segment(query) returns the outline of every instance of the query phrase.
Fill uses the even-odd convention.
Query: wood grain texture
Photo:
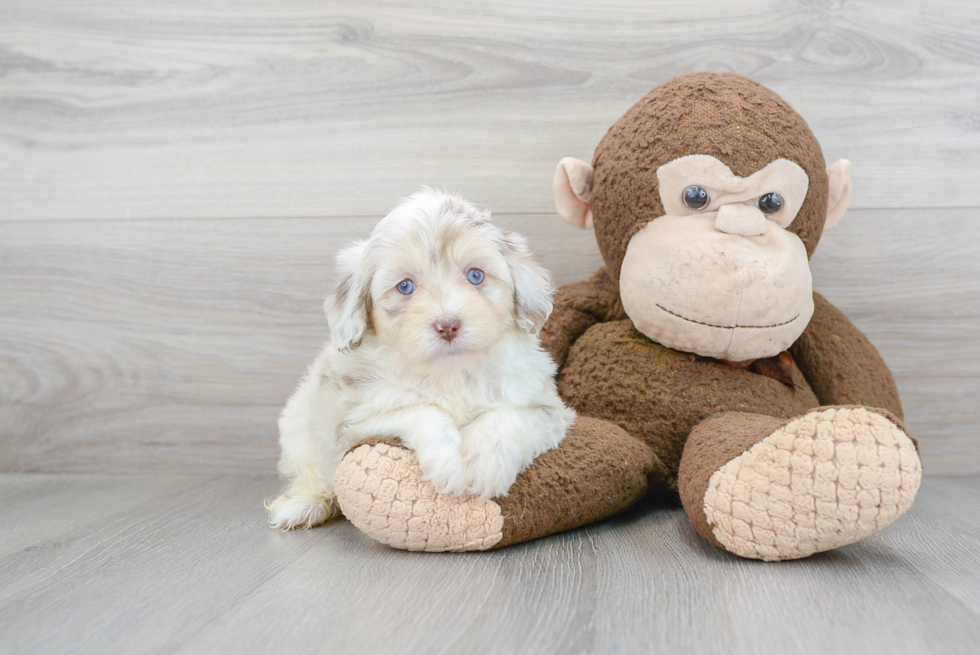
[[[395,551],[372,542],[343,520],[312,530],[286,534],[268,529],[259,500],[276,487],[270,476],[142,476],[0,475],[0,523],[6,527],[0,547],[0,653],[373,653],[798,653],[969,653],[980,639],[980,524],[974,509],[980,501],[980,482],[973,478],[928,478],[909,514],[883,533],[842,549],[795,562],[770,564],[733,558],[698,538],[681,510],[646,507],[587,528],[490,553],[436,555]]]
[[[280,409],[327,336],[321,305],[333,284],[333,258],[339,248],[369,233],[376,219],[340,218],[272,220],[0,222],[0,445],[0,471],[75,471],[268,472],[277,460],[276,421]],[[554,215],[497,218],[497,224],[525,233],[540,262],[553,271],[559,284],[587,277],[602,264],[591,233],[569,229]]]
[[[0,223],[0,456],[0,471],[95,472],[267,472],[277,459],[276,416],[326,335],[320,305],[332,286],[332,257],[341,246],[368,233],[375,219],[332,219],[12,222]],[[973,251],[980,238],[979,210],[853,211],[821,244],[813,261],[815,288],[844,310],[878,347],[896,375],[910,428],[920,438],[926,474],[980,473],[980,304],[980,262]],[[569,229],[555,215],[497,216],[500,225],[523,232],[559,284],[585,278],[602,264],[592,234]]]
[[[901,395],[907,425],[920,440],[925,474],[980,473],[980,330],[980,264],[976,248],[980,241],[980,209],[958,210],[917,210],[849,212],[838,229],[825,235],[812,261],[814,287],[841,309],[870,337],[895,375]]]
[[[478,2],[471,0],[413,2],[281,0],[147,2],[134,0],[0,2],[0,220],[378,215],[423,183],[462,190],[474,201],[508,212],[551,212],[550,179],[563,155],[588,159],[608,126],[651,87],[683,72],[729,69],[752,77],[778,91],[808,119],[830,160],[846,156],[854,162],[854,206],[868,208],[977,206],[966,192],[980,176],[980,4],[972,0],[788,1],[706,2],[693,12],[689,1],[600,3],[584,0]]]

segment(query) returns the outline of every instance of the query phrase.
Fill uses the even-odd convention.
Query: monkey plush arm
[[[594,324],[614,319],[617,311],[622,312],[621,306],[615,284],[609,277],[604,266],[596,272],[591,279],[567,284],[558,288],[554,301],[554,310],[540,332],[542,345],[549,351],[560,370],[563,368],[569,351],[574,342]]]
[[[886,409],[901,418],[903,414],[897,387],[890,371],[877,350],[860,330],[839,310],[819,294],[814,293],[815,310],[808,327],[789,350],[822,405],[861,405]]]

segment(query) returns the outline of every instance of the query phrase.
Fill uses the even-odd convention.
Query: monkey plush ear
[[[559,162],[553,182],[553,188],[558,213],[565,222],[578,229],[592,229],[594,225],[590,203],[593,172],[592,166],[578,159],[566,157]]]
[[[845,212],[849,203],[852,187],[850,171],[851,165],[847,159],[840,159],[827,168],[829,186],[828,195],[828,209],[824,228],[825,232],[834,228],[838,223]]]

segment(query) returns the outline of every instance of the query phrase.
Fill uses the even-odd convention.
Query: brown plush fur
[[[822,405],[861,404],[884,408],[901,417],[901,407],[895,382],[876,349],[840,311],[816,293],[813,319],[791,350],[793,387],[764,376],[666,348],[639,334],[623,310],[617,277],[630,238],[648,222],[663,215],[656,174],[657,167],[687,154],[710,154],[728,165],[737,176],[748,176],[779,157],[799,163],[810,179],[806,201],[789,229],[800,237],[811,257],[822,233],[827,207],[828,180],[821,148],[803,119],[772,91],[738,75],[703,73],[679,77],[651,91],[614,124],[598,146],[593,161],[592,207],[596,238],[607,266],[588,280],[564,286],[557,293],[554,312],[542,331],[542,340],[560,366],[559,392],[582,415],[607,419],[649,447],[655,456],[649,482],[653,491],[678,487],[698,532],[714,542],[699,503],[711,473],[790,420]]]
[[[724,548],[717,540],[704,512],[704,500],[711,476],[723,466],[790,422],[789,419],[782,419],[756,414],[737,412],[727,412],[707,418],[696,426],[689,435],[679,468],[679,493],[682,504],[697,532],[703,537],[720,548]],[[864,408],[884,416],[907,434],[918,452],[918,442],[907,430],[899,417],[884,408]],[[831,409],[855,409],[856,405],[821,406],[820,411]]]
[[[630,507],[645,495],[648,485],[648,475],[657,465],[653,452],[617,426],[595,418],[580,417],[558,449],[547,452],[536,459],[533,468],[520,474],[506,496],[492,500],[499,506],[503,520],[502,537],[492,548],[498,548],[578,527],[612,515]],[[350,449],[347,454],[364,445],[373,446],[380,443],[405,448],[400,439],[389,437],[376,437],[363,440]],[[429,519],[449,521],[448,515]]]
[[[814,293],[815,312],[807,328],[790,350],[797,364],[807,377],[821,405],[863,405],[886,409],[902,419],[903,413],[898,390],[893,377],[883,362],[877,350],[844,314],[818,293]]]
[[[503,538],[495,547],[501,547],[578,527],[622,511],[643,497],[647,489],[647,473],[656,466],[655,458],[649,449],[616,426],[594,418],[580,417],[558,449],[547,452],[536,459],[532,468],[521,474],[506,496],[495,500],[500,506],[504,517]]]
[[[626,318],[619,297],[618,287],[606,272],[606,268],[602,267],[590,279],[563,285],[557,291],[554,298],[554,308],[551,316],[542,329],[540,335],[542,344],[551,354],[559,368],[563,367],[572,344],[596,323]]]
[[[698,533],[718,547],[722,547],[713,534],[704,513],[703,500],[711,475],[729,461],[740,455],[787,423],[790,419],[781,419],[763,415],[739,412],[728,412],[712,416],[699,423],[689,435],[683,457],[679,466],[679,476],[682,481],[679,488],[680,499],[685,510]]]
[[[665,214],[657,191],[657,168],[680,156],[694,153],[712,155],[730,167],[735,175],[747,176],[780,157],[799,163],[809,177],[808,197],[789,229],[800,237],[811,257],[821,236],[827,208],[828,181],[821,147],[803,119],[782,98],[764,86],[733,73],[697,73],[678,77],[652,90],[612,126],[597,147],[593,161],[592,209],[597,242],[612,277],[617,280],[628,241],[643,225]]]
[[[597,148],[593,162],[592,207],[596,238],[606,264],[590,279],[560,287],[553,312],[541,333],[542,343],[559,365],[558,392],[580,414],[577,426],[558,448],[538,458],[519,478],[507,497],[496,499],[506,515],[502,546],[582,525],[621,510],[642,496],[645,488],[653,495],[678,491],[698,532],[718,545],[705,518],[702,500],[712,473],[797,416],[823,405],[853,404],[881,408],[878,413],[902,415],[896,384],[877,350],[844,315],[821,296],[814,293],[815,311],[807,328],[792,347],[792,386],[756,373],[667,348],[638,333],[624,311],[619,292],[619,271],[630,239],[643,225],[665,214],[658,193],[657,167],[688,154],[710,154],[728,165],[737,176],[748,176],[779,157],[798,163],[810,177],[807,197],[789,229],[800,237],[810,257],[818,244],[827,212],[828,179],[820,146],[802,118],[774,93],[759,84],[733,74],[703,73],[679,77],[651,91],[614,124]]]
[[[678,468],[687,436],[696,425],[709,416],[730,411],[750,412],[788,418],[804,413],[820,404],[799,370],[794,370],[794,388],[771,378],[717,362],[706,362],[651,341],[636,330],[629,319],[598,324],[591,328],[576,342],[558,379],[559,394],[582,415],[605,419],[618,425],[651,448],[662,465],[655,482],[676,489]]]

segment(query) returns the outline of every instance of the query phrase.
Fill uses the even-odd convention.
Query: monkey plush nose
[[[454,318],[441,318],[433,324],[433,327],[440,337],[448,342],[450,342],[457,336],[461,323],[460,319]]]
[[[715,225],[718,230],[729,234],[745,236],[757,236],[765,234],[766,228],[766,219],[764,214],[756,207],[743,204],[730,204],[721,206],[718,210]]]

